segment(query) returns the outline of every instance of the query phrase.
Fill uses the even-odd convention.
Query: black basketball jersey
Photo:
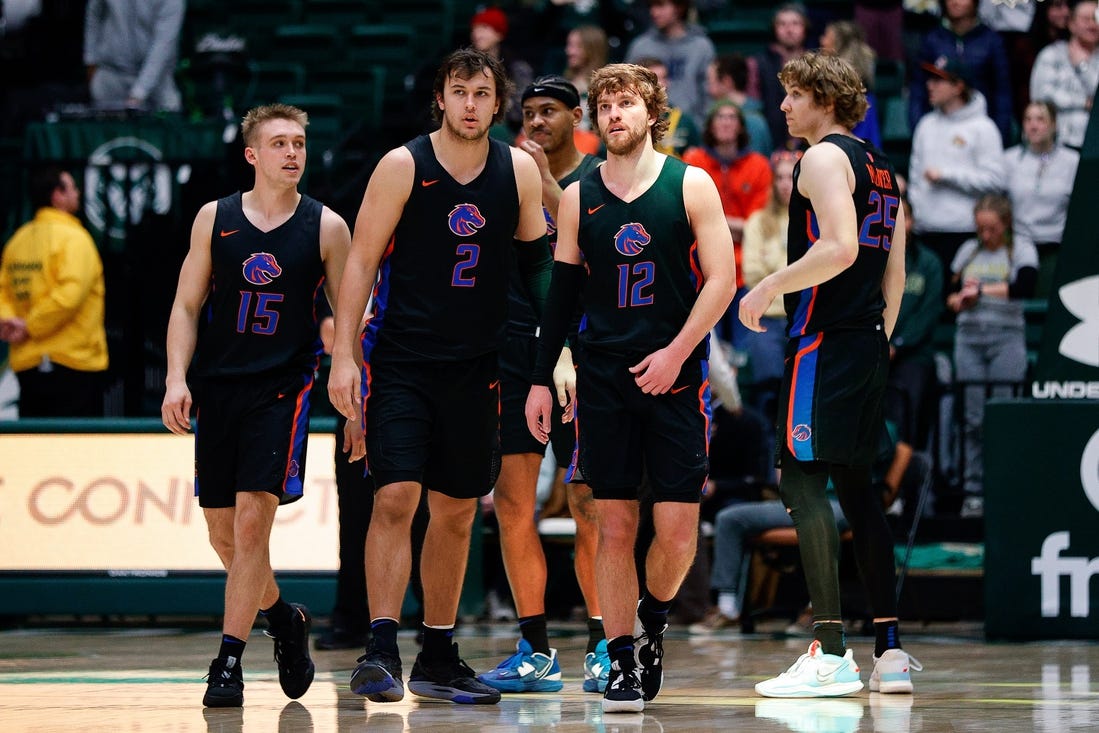
[[[519,219],[519,199],[512,156],[508,145],[490,138],[488,156],[483,170],[470,184],[458,184],[437,160],[429,136],[421,136],[406,144],[416,164],[413,187],[380,266],[380,279],[375,291],[375,312],[367,327],[364,344],[367,354],[378,347],[394,358],[455,360],[468,359],[500,349],[506,321],[508,275],[512,267],[512,243]]]
[[[871,144],[846,135],[832,134],[821,139],[841,148],[849,158],[856,182],[853,194],[857,218],[859,250],[854,263],[832,279],[805,290],[785,294],[784,303],[787,314],[787,336],[796,337],[833,328],[873,328],[881,324],[885,303],[881,285],[890,249],[900,198],[894,169],[887,157]],[[801,161],[794,168],[794,189],[791,197],[788,236],[788,263],[800,260],[819,237],[817,217],[808,199],[797,191]]]
[[[539,321],[531,305],[527,291],[517,268],[512,271],[508,299],[508,328],[517,333],[533,335],[538,327]],[[600,165],[602,159],[590,154],[585,153],[578,167],[558,181],[559,186],[563,189],[572,183],[579,180]],[[556,223],[549,211],[542,207],[546,221],[548,238],[552,250],[556,245]]]
[[[266,233],[259,230],[244,216],[240,191],[218,201],[211,237],[212,287],[206,302],[204,323],[191,373],[201,377],[247,375],[279,369],[315,369],[321,350],[315,301],[325,275],[320,249],[320,226],[323,204],[303,194],[293,215],[280,226]]]
[[[686,213],[683,195],[683,180],[687,165],[675,158],[666,157],[658,178],[648,190],[629,204],[608,191],[597,169],[581,180],[578,242],[589,271],[583,298],[584,314],[579,339],[584,347],[631,357],[647,354],[670,344],[686,321],[702,286],[702,275],[697,256],[697,244]],[[703,338],[692,356],[705,357],[708,340]]]

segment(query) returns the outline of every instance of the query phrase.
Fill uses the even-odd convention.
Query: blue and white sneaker
[[[556,650],[551,649],[549,655],[534,651],[529,643],[524,639],[520,639],[517,644],[517,652],[500,663],[497,667],[477,676],[481,682],[503,692],[556,692],[563,688],[561,671],[558,663]]]
[[[852,649],[848,649],[843,657],[823,653],[819,640],[814,640],[807,651],[785,672],[776,677],[756,684],[755,689],[760,696],[777,698],[834,697],[852,694],[862,689],[859,668],[853,659]]]
[[[605,691],[609,676],[611,664],[607,648],[607,639],[602,639],[598,643],[594,651],[586,654],[584,662],[584,671],[583,692],[601,693]]]

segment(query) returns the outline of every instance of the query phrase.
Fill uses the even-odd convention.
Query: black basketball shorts
[[[492,488],[498,472],[499,458],[498,432],[500,401],[500,385],[496,352],[461,361],[411,361],[386,359],[375,350],[366,369],[365,421],[368,470],[378,488],[397,482],[415,482],[453,498],[473,498],[486,495]]]
[[[586,351],[581,355],[578,376],[577,418],[579,442],[578,467],[596,499],[637,499],[643,468],[647,470],[655,501],[699,502],[708,474],[708,449],[711,413],[707,360],[687,359],[673,388],[663,395],[645,395],[628,369],[640,360]]]
[[[205,379],[195,385],[197,414],[195,434],[195,491],[203,508],[222,508],[235,506],[237,491],[264,491],[278,496],[282,505],[301,498],[303,491],[311,393],[315,375],[310,373],[281,373],[240,377]]]

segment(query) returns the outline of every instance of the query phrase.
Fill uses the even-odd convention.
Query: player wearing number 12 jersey
[[[911,693],[910,669],[920,666],[899,647],[892,536],[885,519],[879,494],[871,482],[871,468],[884,427],[882,408],[889,359],[888,338],[895,324],[904,288],[904,216],[893,166],[876,148],[850,134],[867,109],[864,85],[850,64],[836,57],[809,53],[788,62],[779,75],[787,93],[782,105],[791,136],[806,139],[811,146],[795,167],[788,239],[788,266],[764,278],[741,300],[739,317],[749,329],[761,331],[760,318],[775,297],[785,295],[788,343],[778,410],[778,463],[782,469],[780,492],[795,524],[814,616],[814,643],[788,671],[756,685],[758,694],[773,697],[809,697],[847,695],[862,689],[859,669],[845,643],[838,580],[839,538],[826,490],[830,479],[854,535],[855,556],[873,609],[876,637],[871,692]]]
[[[498,61],[469,48],[449,54],[435,76],[434,109],[442,128],[387,153],[371,175],[358,216],[336,318],[329,392],[334,406],[349,419],[365,419],[367,464],[378,488],[366,543],[367,585],[373,637],[352,675],[351,690],[375,702],[393,702],[405,696],[396,632],[411,566],[410,524],[425,487],[430,517],[422,552],[421,575],[424,588],[424,643],[407,681],[413,694],[469,704],[498,703],[500,692],[482,683],[461,659],[452,637],[478,499],[492,490],[499,418],[498,351],[504,339],[509,272],[517,263],[538,312],[547,286],[550,261],[538,168],[528,154],[491,140],[487,130],[504,115],[508,82]],[[344,309],[362,314],[373,288],[375,308],[361,344],[365,361],[358,359],[359,317],[344,317]]]

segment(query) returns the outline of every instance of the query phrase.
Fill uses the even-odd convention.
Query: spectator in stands
[[[655,149],[659,152],[680,158],[688,148],[700,145],[702,140],[699,128],[693,117],[683,109],[670,103],[664,117],[667,122],[667,130],[659,142],[654,142]],[[657,77],[659,84],[667,90],[667,63],[655,57],[640,58],[636,63],[652,71]]]
[[[740,108],[748,135],[750,149],[763,155],[770,155],[773,149],[771,134],[761,103],[747,94],[749,66],[746,58],[739,54],[718,56],[707,68],[707,90],[709,97],[714,103],[724,100],[730,101]]]
[[[707,103],[706,84],[707,68],[716,55],[713,44],[702,27],[687,21],[692,0],[648,0],[651,27],[632,41],[626,53],[626,61],[643,65],[642,59],[658,58],[665,64],[666,78],[661,82],[667,89],[670,107],[679,109],[691,116],[696,125],[704,118]]]
[[[1037,276],[1038,256],[1033,244],[1027,240],[1012,238],[1012,210],[1010,200],[999,194],[987,194],[978,201],[974,209],[978,237],[964,243],[952,262],[952,291],[945,302],[957,315],[954,352],[955,379],[964,385],[964,437],[963,472],[965,497],[961,516],[983,517],[982,427],[984,404],[987,397],[1011,396],[1010,383],[1021,383],[1025,378],[1027,367],[1024,312],[1022,300],[1033,295]]]
[[[689,148],[683,155],[683,160],[706,171],[714,181],[719,191],[726,220],[733,238],[737,273],[737,297],[746,292],[742,275],[742,244],[746,219],[765,205],[770,194],[772,174],[766,157],[749,149],[749,139],[742,110],[730,101],[719,101],[713,105],[706,119],[702,146]],[[734,297],[726,322],[726,337],[731,340],[734,348],[740,350],[748,333],[735,317],[738,299]]]
[[[1028,104],[1023,117],[1023,143],[1004,152],[1004,176],[1007,194],[1012,204],[1014,225],[1013,236],[1015,240],[1027,239],[1035,245],[1039,260],[1038,281],[1035,292],[1036,297],[1044,297],[1049,293],[1080,157],[1079,153],[1059,143],[1056,136],[1057,111],[1050,101],[1039,101]]]
[[[927,447],[931,420],[932,391],[936,377],[933,346],[934,332],[942,310],[944,294],[943,266],[936,254],[922,244],[913,232],[914,219],[908,199],[902,199],[905,216],[906,239],[905,262],[905,285],[897,325],[890,339],[890,367],[887,382],[884,407],[885,417],[897,427],[898,440],[920,451]]]
[[[10,364],[20,384],[20,417],[82,417],[103,415],[103,373],[109,364],[104,322],[104,279],[102,262],[92,237],[75,216],[80,207],[80,191],[70,173],[53,166],[32,174],[30,185],[30,200],[36,211],[33,220],[19,228],[5,246],[0,257],[0,339],[10,344]]]
[[[566,38],[565,52],[566,64],[563,76],[576,87],[580,95],[580,105],[582,109],[587,109],[587,91],[591,73],[607,63],[609,51],[607,36],[603,29],[595,25],[583,25],[570,30]],[[579,128],[587,130],[591,129],[591,124],[586,114],[582,116]]]
[[[1012,95],[1012,106],[1013,121],[1019,120],[1029,100],[1029,84],[1030,72],[1034,59],[1033,43],[1030,31],[1036,14],[1036,6],[1044,3],[1019,2],[1007,3],[996,0],[979,0],[978,16],[982,22],[996,32],[1004,43],[1009,65],[1009,72]]]
[[[891,61],[905,61],[905,47],[903,37],[904,23],[903,25],[904,11],[902,0],[854,0],[854,21],[865,33],[866,41],[875,52],[878,58]]]
[[[998,34],[979,20],[977,14],[977,0],[942,0],[943,23],[927,33],[922,42],[910,84],[909,122],[913,127],[935,105],[928,97],[926,64],[940,64],[940,59],[948,59],[963,63],[969,70],[969,86],[985,96],[988,112],[1001,134],[1001,146],[1011,141],[1013,119],[1011,87],[1008,62],[1003,42]],[[918,206],[913,202],[917,215],[921,216]]]
[[[809,17],[805,6],[799,3],[785,3],[778,8],[773,17],[772,24],[775,41],[763,52],[753,57],[755,73],[749,77],[748,93],[760,99],[771,133],[772,141],[776,149],[798,149],[802,144],[789,136],[785,117],[780,107],[786,92],[778,80],[778,73],[787,61],[804,53],[809,29]]]
[[[852,131],[855,136],[871,142],[877,147],[881,147],[881,136],[876,98],[873,92],[875,77],[876,54],[864,39],[862,29],[853,21],[835,21],[827,25],[820,39],[821,51],[845,59],[855,68],[867,90],[866,95],[869,107],[863,120],[858,123]]]
[[[1032,54],[1036,54],[1047,46],[1057,41],[1067,41],[1069,37],[1068,25],[1073,13],[1068,0],[1046,0],[1038,5],[1030,31],[1032,42]]]
[[[519,131],[522,125],[522,115],[520,94],[534,79],[533,67],[529,62],[511,52],[504,44],[508,31],[508,16],[499,7],[490,6],[474,14],[471,19],[470,36],[471,45],[478,50],[502,61],[512,84],[506,110],[504,121],[507,127],[509,140]]]
[[[91,99],[94,104],[105,107],[123,107],[136,110],[178,112],[181,108],[181,96],[174,80],[180,34],[185,12],[185,0],[146,0],[140,3],[129,0],[88,0],[85,18],[84,60],[87,69]]]
[[[1062,144],[1077,149],[1082,146],[1099,78],[1099,21],[1096,16],[1098,4],[1093,0],[1082,0],[1073,7],[1068,26],[1069,36],[1068,41],[1057,41],[1044,48],[1037,56],[1030,77],[1030,99],[1052,101],[1057,111],[1058,138]]]
[[[953,58],[943,57],[934,64],[925,64],[926,86],[933,111],[920,120],[914,131],[910,162],[908,195],[915,215],[915,232],[921,236],[923,243],[938,255],[945,267],[952,261],[959,246],[974,235],[973,207],[981,195],[1002,190],[1002,146],[995,125],[986,113],[984,97],[972,91],[968,67]],[[944,272],[944,281],[949,279],[949,273]]]
[[[744,286],[753,288],[765,277],[787,265],[787,231],[789,223],[789,204],[793,189],[793,171],[801,152],[777,151],[771,156],[772,186],[767,204],[749,216],[744,228],[742,269]],[[786,314],[782,299],[776,298],[761,318],[765,331],[748,333],[743,344],[748,356],[751,387],[749,403],[767,417],[769,426],[775,424],[777,395],[783,371],[786,342]]]

